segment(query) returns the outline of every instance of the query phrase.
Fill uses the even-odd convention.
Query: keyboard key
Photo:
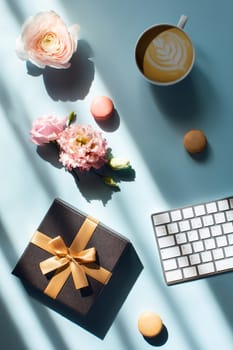
[[[229,258],[226,258],[221,260],[217,260],[215,263],[217,271],[221,271],[231,269],[233,268],[233,257]]]
[[[195,266],[191,267],[188,267],[183,269],[183,273],[185,278],[191,278],[195,276],[197,276],[197,271]]]
[[[195,241],[199,239],[197,230],[191,230],[193,231],[188,231],[187,233],[188,241],[190,242]]]
[[[166,212],[164,213],[158,214],[153,216],[153,220],[155,225],[159,225],[168,223],[170,222],[170,218],[168,213]]]
[[[204,240],[205,249],[208,250],[210,250],[216,248],[215,240],[213,238],[209,238],[209,239]]]
[[[176,210],[174,211],[173,211],[169,214],[171,214],[172,221],[178,221],[182,219],[181,211],[180,210]]]
[[[233,233],[233,226],[232,222],[227,222],[229,223],[226,223],[222,225],[223,231],[224,234]]]
[[[222,235],[222,233],[221,226],[219,225],[215,225],[217,226],[213,226],[210,228],[212,236],[217,236]]]
[[[209,228],[203,228],[199,229],[199,234],[201,239],[205,239],[210,237],[210,232]]]
[[[227,199],[223,199],[225,200],[221,200],[217,202],[218,206],[218,208],[220,211],[227,210],[229,209],[229,205]]]
[[[227,236],[229,244],[232,245],[233,243],[233,234],[230,234]]]
[[[200,254],[196,253],[191,255],[190,254],[189,258],[191,265],[195,265],[200,264],[201,260],[200,258]]]
[[[210,251],[205,251],[207,252],[202,252],[201,255],[202,262],[208,262],[213,260],[212,256]]]
[[[217,212],[217,206],[215,202],[210,202],[212,203],[207,203],[206,205],[207,213],[213,213]]]
[[[230,210],[225,212],[227,220],[228,221],[233,221],[233,210]]]
[[[227,245],[227,241],[226,236],[220,236],[216,238],[216,241],[217,247],[223,247]]]
[[[212,252],[213,256],[215,260],[222,259],[224,256],[223,249],[221,248],[216,248],[218,249],[214,249]]]
[[[155,229],[157,237],[163,236],[168,234],[167,233],[166,226],[164,225],[160,225],[162,226],[157,226]]]
[[[198,242],[194,242],[192,243],[194,252],[200,252],[204,250],[204,246],[202,241],[196,241]]]
[[[233,246],[229,246],[224,248],[225,255],[226,257],[230,257],[233,256]]]
[[[175,240],[173,236],[164,236],[166,237],[162,237],[158,238],[158,243],[160,248],[170,247],[171,246],[175,245]]]
[[[178,261],[178,265],[180,268],[188,266],[189,264],[188,258],[185,256],[181,257],[180,257],[176,260]]]
[[[194,207],[194,211],[196,216],[201,216],[206,214],[206,211],[204,205],[199,205]]]
[[[190,243],[182,245],[181,244],[181,249],[182,255],[187,255],[192,253],[192,247]]]
[[[174,271],[169,271],[165,273],[166,278],[167,282],[177,281],[182,279],[182,274],[181,270],[172,270]]]
[[[177,264],[176,259],[167,259],[169,260],[164,260],[163,262],[164,270],[167,271],[172,270],[177,268]]]
[[[169,234],[173,234],[179,232],[179,229],[177,223],[169,223],[171,224],[167,224],[167,229]]]
[[[161,255],[163,260],[173,258],[181,255],[180,252],[180,250],[178,246],[174,246],[172,247],[161,249]]]
[[[186,219],[194,217],[194,215],[192,207],[188,208],[185,208],[182,210],[184,219]]]
[[[214,214],[215,223],[218,224],[226,222],[225,216],[223,212],[219,212],[219,213]]]
[[[229,198],[230,209],[231,208],[233,208],[233,198]]]
[[[186,221],[180,221],[179,224],[180,230],[181,232],[190,230],[190,224],[188,220],[184,220]]]
[[[196,229],[202,227],[202,223],[200,218],[198,216],[197,218],[191,219],[191,223],[192,229]]]
[[[186,234],[184,233],[180,233],[175,235],[177,244],[182,244],[187,242]]]
[[[209,216],[204,216],[202,217],[204,225],[205,226],[209,226],[214,224],[213,217],[212,215],[207,215]]]
[[[200,275],[202,275],[212,273],[215,271],[213,262],[208,262],[210,263],[206,263],[198,265],[198,271]]]

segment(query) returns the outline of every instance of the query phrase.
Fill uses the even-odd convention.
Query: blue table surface
[[[2,183],[0,201],[0,333],[1,349],[65,350],[76,349],[115,350],[143,350],[158,347],[168,350],[231,350],[233,346],[233,275],[230,273],[169,287],[164,282],[150,216],[155,212],[221,198],[232,195],[233,173],[233,71],[232,18],[233,4],[231,0],[216,1],[206,0],[187,1],[181,0],[99,0],[33,1],[2,0],[0,4],[1,55],[0,99]],[[20,281],[11,272],[39,223],[56,196],[94,217],[131,240],[143,265],[143,268],[103,340],[28,296]],[[64,118],[72,110],[78,114],[78,122],[89,124],[102,131],[115,155],[123,155],[129,158],[136,175],[134,181],[121,182],[119,192],[111,192],[109,188],[88,183],[84,180],[78,186],[70,174],[39,152],[28,139],[32,121],[41,115],[52,112]],[[134,59],[134,51],[136,40],[144,29],[156,23],[164,22],[176,24],[181,14],[189,16],[185,29],[193,41],[196,52],[196,61],[191,75],[175,87],[155,88],[144,80],[137,70]],[[69,71],[58,74],[52,70],[40,71],[20,60],[15,53],[15,41],[26,18],[40,11],[54,9],[69,25],[77,22],[80,26],[77,58],[80,52],[82,64],[78,66],[73,65]],[[160,315],[167,330],[167,337],[159,344],[151,344],[144,339],[137,330],[138,315],[145,310],[152,310]],[[95,95],[106,95],[112,98],[118,115],[112,123],[102,125],[95,122],[89,111],[91,101]],[[183,134],[193,128],[203,129],[208,139],[208,150],[198,158],[191,157],[183,148]]]

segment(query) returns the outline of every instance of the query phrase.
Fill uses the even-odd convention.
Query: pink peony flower
[[[70,60],[77,47],[79,25],[75,24],[68,28],[59,15],[58,15],[53,11],[46,11],[44,12],[40,12],[34,16],[28,18],[23,26],[21,35],[16,42],[16,52],[19,58],[23,60],[28,60],[40,68],[44,68],[48,66],[56,68],[68,68],[70,65]]]
[[[91,125],[73,125],[66,128],[59,136],[57,142],[60,147],[60,157],[59,159],[63,165],[67,170],[71,170],[77,168],[81,171],[89,171],[91,168],[98,169],[104,165],[107,161],[107,142],[102,136],[101,132],[96,131],[92,129]]]
[[[60,133],[64,130],[66,123],[67,118],[63,119],[60,119],[52,115],[47,115],[39,117],[37,120],[36,119],[33,123],[32,128],[30,132],[30,141],[38,145],[42,145],[46,143],[48,143],[52,141],[56,141]]]

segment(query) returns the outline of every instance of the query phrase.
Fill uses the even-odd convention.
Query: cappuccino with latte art
[[[183,31],[177,28],[166,26],[158,28],[158,33],[148,46],[145,52],[143,63],[143,71],[146,77],[152,80],[160,82],[168,82],[175,81],[183,77],[189,69],[192,64],[193,60],[193,50],[192,43]]]
[[[137,42],[135,52],[135,57],[137,65],[144,78],[150,82],[157,85],[172,85],[184,79],[190,72],[193,66],[195,58],[195,51],[192,43],[188,35],[184,32],[183,27],[185,22],[181,22],[177,26],[168,24],[158,24],[146,30],[140,37]],[[184,15],[180,18],[183,19]]]

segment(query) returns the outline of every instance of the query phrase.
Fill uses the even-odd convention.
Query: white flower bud
[[[128,159],[121,157],[114,157],[110,159],[109,162],[110,167],[115,170],[119,170],[126,169],[130,167],[130,161]]]

